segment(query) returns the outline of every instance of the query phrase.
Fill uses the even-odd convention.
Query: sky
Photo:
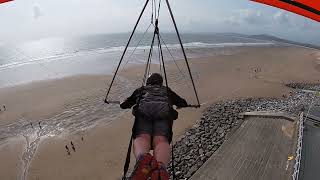
[[[14,1],[0,5],[0,43],[20,41],[53,37],[64,37],[88,35],[92,34],[117,33],[127,32],[131,31],[146,0],[16,0]],[[268,34],[292,40],[316,44],[320,45],[320,23],[279,9],[260,4],[247,0],[170,0],[175,17],[181,32],[184,33],[193,32],[220,33],[227,32],[249,34]],[[160,13],[160,30],[163,32],[170,32],[174,30],[165,4],[163,2]],[[147,27],[150,22],[151,14],[151,8],[149,5],[137,31],[142,31]]]

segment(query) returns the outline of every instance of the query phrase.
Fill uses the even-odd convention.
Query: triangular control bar
[[[198,95],[193,78],[189,64],[185,51],[181,38],[172,10],[170,5],[169,0],[166,0],[166,2],[171,18],[175,28],[176,33],[178,37],[179,41],[183,54],[185,62],[187,66],[190,77],[192,82],[193,88],[197,101],[198,105],[195,106],[200,107],[200,101]],[[136,23],[128,41],[120,60],[120,61],[116,69],[115,73],[113,77],[110,85],[106,94],[105,100],[105,103],[111,103],[108,101],[108,97],[109,95],[114,82],[115,78],[116,77],[121,65],[128,48],[139,23],[140,23],[141,18],[144,13],[147,6],[150,0],[146,0],[145,4],[142,10]]]

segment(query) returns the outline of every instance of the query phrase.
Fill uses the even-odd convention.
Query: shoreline
[[[16,124],[25,128],[16,131],[17,135],[28,131],[32,128],[25,126],[31,122],[37,124],[40,118],[44,129],[39,135],[51,135],[45,133],[58,131],[60,135],[46,138],[39,143],[29,168],[27,179],[33,179],[38,178],[43,179],[68,179],[78,177],[80,171],[81,177],[97,179],[104,177],[116,178],[120,175],[132,123],[131,111],[117,111],[118,107],[114,106],[107,106],[102,102],[104,96],[106,83],[110,77],[102,76],[79,76],[36,83],[5,89],[0,89],[0,98],[12,103],[5,113],[13,111],[11,123],[0,122],[0,132],[4,133],[2,124]],[[174,142],[202,116],[202,112],[214,102],[242,97],[281,97],[290,93],[291,89],[285,86],[286,83],[297,82],[304,82],[317,83],[320,73],[315,67],[314,63],[317,58],[313,57],[314,51],[296,48],[249,48],[239,54],[227,56],[217,56],[208,58],[190,59],[191,64],[201,102],[205,103],[201,109],[185,109],[179,110],[180,114],[179,120],[174,123]],[[191,102],[195,101],[193,91],[190,90],[172,62],[168,62],[168,67],[170,86],[176,91]],[[137,65],[129,68],[119,74],[130,83],[126,88],[116,87],[114,91],[120,91],[127,95],[131,93],[133,87],[138,87],[140,83],[138,79],[142,75],[141,66]],[[75,144],[78,150],[70,156],[66,155],[64,145],[69,144],[71,139]],[[23,121],[17,122],[13,119],[22,116],[28,118]],[[57,173],[67,168],[69,172],[65,175]],[[90,129],[78,131],[83,127],[87,127],[93,125]],[[9,120],[1,113],[0,120]],[[87,166],[95,167],[94,174]],[[0,146],[6,148],[11,143],[7,143]],[[292,69],[283,69],[289,65],[293,66]],[[297,70],[302,70],[303,74],[296,73]],[[38,106],[32,109],[29,104]],[[182,61],[176,61],[180,66]],[[9,118],[9,113],[4,115]],[[81,140],[82,135],[85,140]],[[8,154],[7,150],[3,154]],[[48,159],[51,163],[46,163]],[[260,67],[261,71],[257,72]]]
[[[120,59],[120,55],[109,54],[110,58],[107,54],[94,54],[89,56],[87,55],[76,57],[72,56],[58,61],[54,60],[50,61],[40,62],[36,61],[32,63],[6,69],[1,69],[0,65],[0,88],[6,88],[29,84],[35,82],[60,79],[86,75],[91,76],[103,75],[104,76],[112,76],[117,64]],[[211,48],[207,47],[197,48],[187,48],[186,51],[188,55],[188,59],[201,59],[212,58],[220,56],[230,56],[252,49],[288,48],[295,48],[308,50],[307,48],[277,44],[265,46],[241,46],[219,47]],[[131,57],[133,60],[128,61],[127,67],[137,66],[142,66],[146,63],[143,59],[147,57],[139,55],[136,57]],[[175,60],[182,60],[183,58],[180,53],[172,49],[172,54]],[[173,61],[171,56],[168,54],[164,54],[165,59],[167,59],[169,63]],[[8,79],[2,77],[14,77]]]

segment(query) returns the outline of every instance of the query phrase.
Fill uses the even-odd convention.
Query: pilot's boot
[[[155,160],[153,161],[152,162],[152,169],[151,180],[169,180],[170,177],[168,172],[164,164],[160,162],[158,162]]]
[[[148,180],[149,176],[150,177],[152,169],[151,164],[152,160],[153,162],[153,157],[150,153],[146,153],[140,157],[139,158],[136,164],[133,172],[130,178],[128,179],[133,180]]]

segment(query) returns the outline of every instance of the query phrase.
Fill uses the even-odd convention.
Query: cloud
[[[289,14],[283,11],[279,11],[277,12],[273,15],[273,19],[276,23],[280,24],[284,24],[289,22],[290,20]]]
[[[40,7],[39,5],[35,4],[33,7],[33,17],[34,19],[38,19],[39,17],[43,16],[43,12]]]
[[[314,23],[314,21],[304,17],[282,10],[277,12],[273,15],[273,19],[272,19],[274,24],[279,26],[286,27],[294,28],[298,30],[311,31],[318,31],[320,30],[320,26],[318,23]]]
[[[227,17],[224,21],[232,25],[248,24],[249,25],[261,25],[265,24],[266,20],[266,16],[259,10],[251,9],[241,9],[233,12],[231,16]]]

